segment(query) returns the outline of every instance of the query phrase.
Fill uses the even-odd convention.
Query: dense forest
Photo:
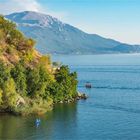
[[[0,112],[7,112],[24,115],[29,114],[35,114],[44,113],[52,108],[53,103],[64,102],[74,101],[77,96],[77,76],[76,72],[71,73],[68,67],[62,65],[57,67],[56,63],[52,63],[49,55],[42,55],[36,51],[34,47],[36,42],[33,39],[25,37],[16,27],[16,24],[6,19],[2,16],[0,16]]]

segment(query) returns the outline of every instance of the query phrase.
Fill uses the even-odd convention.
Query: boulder
[[[23,97],[19,96],[17,100],[17,101],[16,105],[19,106],[27,104],[26,103]]]
[[[84,93],[82,93],[78,91],[77,94],[78,94],[76,99],[78,100],[82,99],[86,100],[84,99],[87,99],[87,95]]]
[[[58,102],[61,103],[63,103],[63,101]]]

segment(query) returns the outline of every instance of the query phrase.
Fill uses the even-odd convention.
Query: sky
[[[48,14],[58,18],[59,19],[64,22],[72,25],[88,33],[93,34],[97,34],[107,38],[111,38],[125,43],[134,44],[140,44],[140,0],[0,0],[0,14],[7,14],[15,12],[25,11],[29,10]]]

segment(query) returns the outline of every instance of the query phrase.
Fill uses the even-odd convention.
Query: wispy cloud
[[[44,10],[44,8],[35,0],[7,0],[4,2],[5,1],[0,2],[0,13],[4,14],[8,14],[12,12],[18,12],[27,10],[39,12],[43,12]]]
[[[56,12],[49,9],[50,8],[42,5],[40,5],[42,4],[38,2],[40,1],[34,0],[7,0],[3,1],[3,0],[2,1],[0,0],[0,14],[9,14],[14,12],[29,11],[34,11],[44,13],[49,14],[56,17],[60,19],[63,19],[67,14],[64,12]]]

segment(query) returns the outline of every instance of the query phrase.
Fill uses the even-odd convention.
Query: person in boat
[[[92,86],[90,82],[87,82],[85,85],[86,88],[92,88]]]
[[[35,123],[37,127],[40,125],[41,121],[40,119],[36,119]]]

